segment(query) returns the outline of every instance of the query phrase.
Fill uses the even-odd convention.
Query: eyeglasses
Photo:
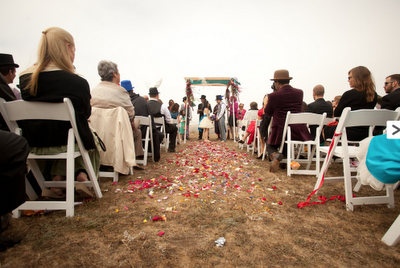
[[[388,85],[389,83],[393,83],[393,81],[389,81],[384,83],[386,84],[384,85]]]

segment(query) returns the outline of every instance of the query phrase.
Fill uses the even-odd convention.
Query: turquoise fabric
[[[393,184],[400,180],[400,139],[388,139],[386,134],[383,135],[375,136],[371,141],[369,145],[366,160],[366,165],[370,173],[377,179],[383,183]]]

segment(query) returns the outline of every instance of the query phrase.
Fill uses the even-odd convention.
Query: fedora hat
[[[216,100],[221,100],[222,98],[222,96],[220,95],[216,95]]]
[[[156,87],[151,87],[149,90],[149,94],[160,94],[160,93]]]
[[[121,82],[121,87],[125,88],[127,91],[131,91],[134,87],[132,85],[130,80],[124,80],[122,81]]]
[[[0,53],[0,66],[4,66],[9,65],[13,66],[17,68],[19,67],[19,65],[15,63],[14,62],[13,56],[9,54],[6,54]]]
[[[206,99],[206,96],[205,95],[201,95],[201,98],[199,99]]]
[[[282,80],[289,80],[293,79],[293,78],[289,76],[289,71],[284,69],[279,69],[281,70],[276,70],[274,73],[274,78],[269,80],[272,80],[270,81],[279,80],[277,81]]]

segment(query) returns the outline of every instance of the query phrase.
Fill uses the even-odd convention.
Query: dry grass
[[[283,169],[274,174],[268,172],[270,163],[261,161],[238,149],[231,140],[224,144],[215,142],[205,145],[192,136],[192,140],[178,147],[179,153],[173,154],[162,153],[162,161],[155,163],[150,162],[145,171],[137,172],[131,176],[121,176],[117,185],[103,178],[100,185],[104,194],[103,199],[94,199],[76,207],[74,218],[66,218],[64,212],[59,211],[40,216],[23,217],[11,220],[11,226],[3,234],[7,236],[21,236],[25,239],[20,244],[0,254],[1,267],[309,267],[313,266],[350,267],[400,267],[400,244],[395,247],[389,247],[379,241],[400,212],[398,191],[396,191],[396,209],[389,209],[384,205],[357,206],[354,212],[346,212],[345,203],[335,200],[323,205],[309,206],[302,209],[297,209],[297,203],[304,202],[314,186],[316,178],[311,176],[297,176],[287,177]],[[328,197],[344,193],[343,183],[326,184],[319,193]],[[163,184],[139,190],[137,185],[128,183],[137,180],[150,180]],[[223,248],[217,247],[214,241],[219,237],[226,237],[226,243]],[[152,221],[149,217],[166,216],[167,221]],[[341,164],[334,164],[331,173],[341,171]],[[363,187],[359,194],[375,192],[367,187]],[[148,196],[150,188],[154,191],[152,199]],[[178,213],[166,211],[169,206]],[[156,234],[162,231],[166,233],[161,237]],[[191,197],[182,196],[189,192]],[[131,194],[128,190],[135,189]],[[275,190],[268,190],[274,186]]]

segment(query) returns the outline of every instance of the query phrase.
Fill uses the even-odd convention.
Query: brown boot
[[[270,168],[270,172],[277,172],[279,170],[280,160],[279,161],[280,157],[280,154],[278,152],[274,152],[274,153],[270,155],[271,164]]]

